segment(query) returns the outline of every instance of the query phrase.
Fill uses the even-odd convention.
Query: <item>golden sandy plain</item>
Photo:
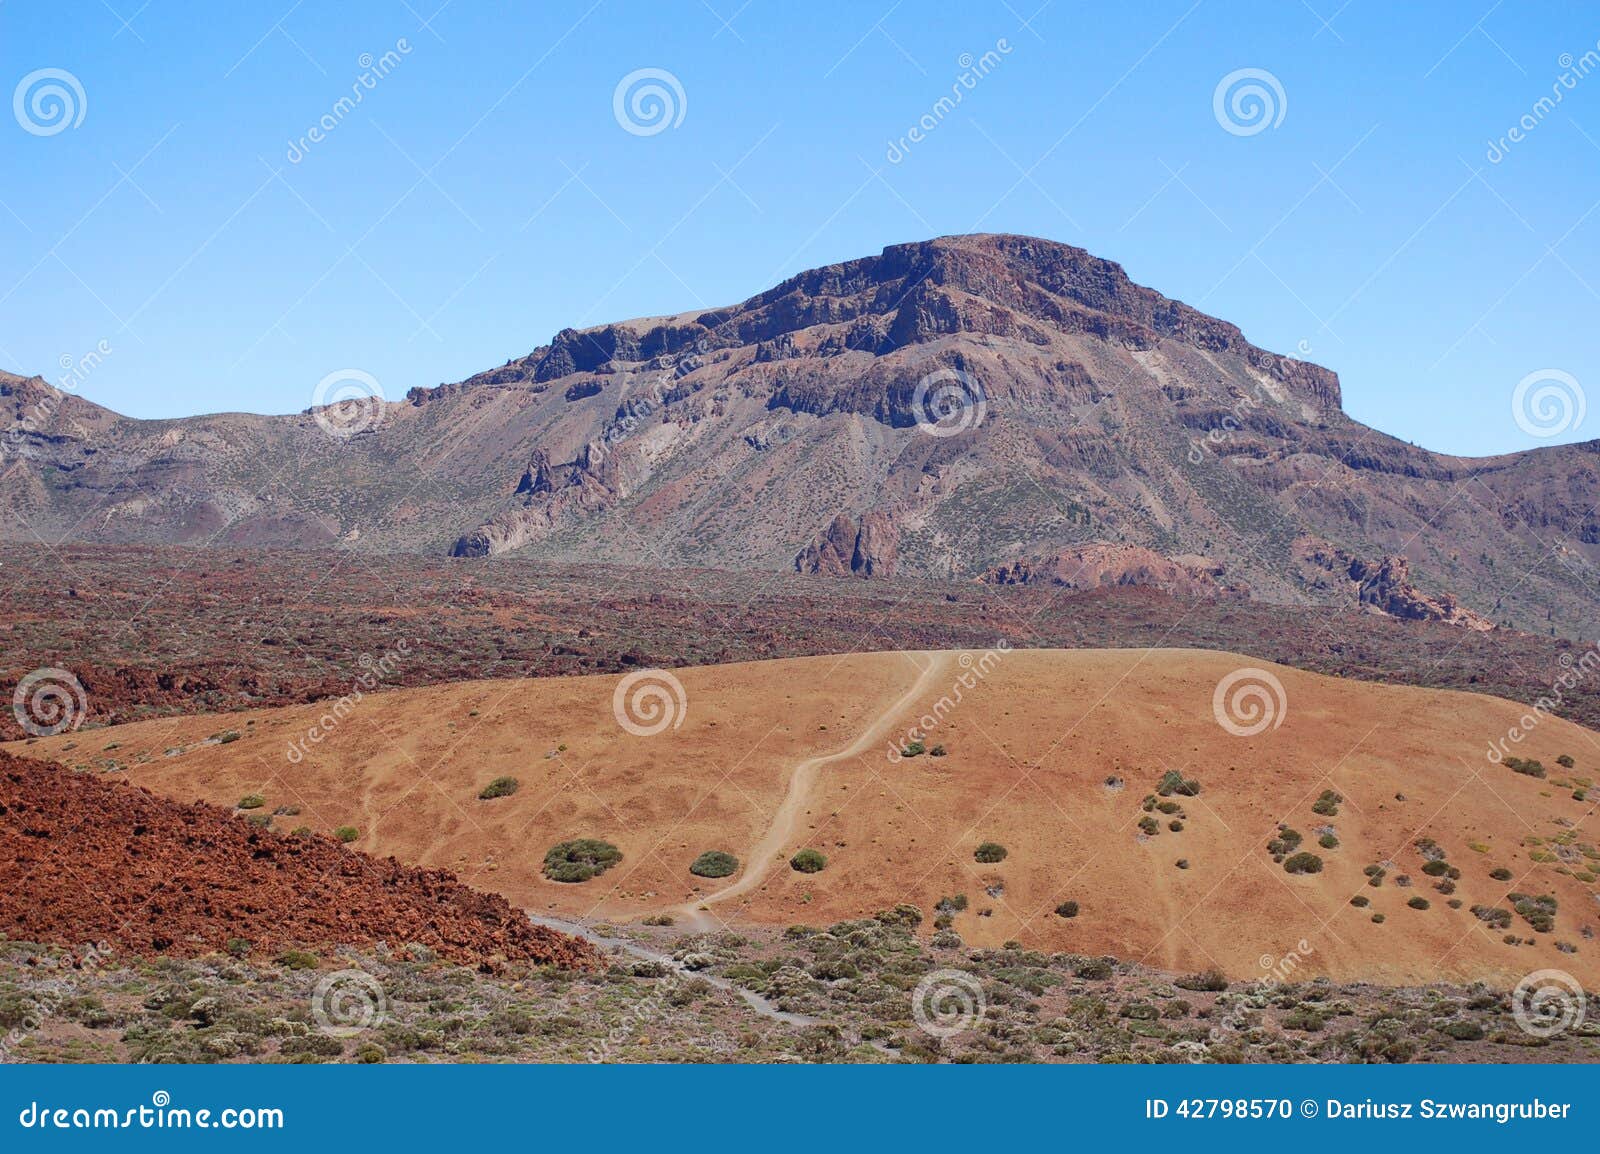
[[[1293,952],[1298,975],[1397,983],[1481,978],[1504,984],[1546,966],[1600,985],[1600,942],[1583,936],[1597,918],[1595,801],[1572,798],[1584,779],[1600,779],[1600,735],[1547,717],[1512,752],[1544,763],[1547,780],[1517,774],[1484,755],[1528,710],[1493,697],[1337,680],[1231,654],[1192,650],[1025,651],[998,653],[870,653],[676,670],[687,705],[655,736],[630,735],[612,712],[618,676],[464,683],[366,696],[316,744],[302,740],[330,712],[330,704],[158,720],[13,744],[12,751],[98,772],[112,759],[132,781],[173,798],[231,805],[250,793],[301,812],[274,818],[274,829],[358,827],[358,849],[445,868],[538,914],[629,920],[667,911],[692,925],[826,923],[910,902],[929,914],[942,895],[968,895],[954,927],[968,943],[1109,954],[1177,971],[1217,966],[1234,977],[1256,977]],[[1239,737],[1218,723],[1212,699],[1219,682],[1245,667],[1266,671],[1283,686],[1272,726]],[[545,849],[571,837],[600,837],[622,848],[623,862],[584,884],[555,884],[540,874]],[[1169,768],[1202,783],[1199,797],[1181,797],[1184,829],[1141,836],[1142,801]],[[1494,931],[1469,912],[1475,903],[1509,908],[1510,890],[1557,897],[1556,931],[1538,935],[1521,919]],[[1300,831],[1326,868],[1316,875],[1289,876],[1265,849],[1281,821]],[[1417,839],[1432,838],[1460,871],[1454,910],[1423,870]],[[709,848],[736,854],[741,871],[718,881],[691,876],[689,862]],[[941,714],[924,739],[948,755],[891,759],[890,750],[931,713]],[[786,864],[804,846],[828,856],[824,872],[803,876]],[[483,802],[477,792],[499,775],[520,780],[514,796]],[[1329,787],[1345,797],[1336,817],[1313,814],[1312,803]],[[973,852],[985,840],[1006,847],[1004,862],[980,865]],[[1382,887],[1368,886],[1363,866],[1392,862]],[[1315,845],[1322,826],[1334,826],[1337,849]],[[1053,912],[1069,898],[1081,907],[1071,920]],[[298,739],[307,753],[297,764],[286,753]],[[1509,883],[1489,878],[1496,866],[1512,870]],[[1507,932],[1534,944],[1506,945]]]

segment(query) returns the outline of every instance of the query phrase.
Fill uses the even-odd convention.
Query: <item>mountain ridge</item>
[[[134,422],[35,379],[1,377],[0,535],[122,542],[261,544],[486,555],[514,551],[558,561],[783,570],[803,554],[836,555],[841,524],[872,525],[872,549],[893,548],[893,562],[863,565],[874,575],[964,577],[1099,542],[1214,559],[1262,600],[1325,602],[1337,594],[1300,564],[1308,549],[1337,550],[1375,565],[1402,555],[1425,599],[1447,596],[1499,622],[1576,634],[1600,632],[1592,595],[1600,553],[1600,441],[1472,459],[1428,452],[1348,418],[1336,374],[1259,348],[1235,326],[1133,282],[1119,265],[1054,241],[987,233],[888,246],[880,254],[805,271],[737,305],[567,330],[507,364],[391,402],[368,401],[279,417],[233,414]]]

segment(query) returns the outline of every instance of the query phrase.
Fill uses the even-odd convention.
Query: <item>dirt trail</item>
[[[763,837],[747,855],[745,869],[739,878],[729,886],[672,911],[694,928],[707,929],[716,923],[705,907],[737,898],[754,890],[764,881],[796,834],[818,772],[825,765],[855,757],[886,738],[906,709],[912,706],[949,669],[954,657],[953,653],[919,651],[906,654],[910,659],[928,663],[908,690],[863,730],[851,744],[836,752],[807,759],[795,765],[786,793]]]

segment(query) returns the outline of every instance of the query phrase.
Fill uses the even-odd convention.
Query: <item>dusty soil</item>
[[[1560,967],[1592,986],[1600,975],[1591,800],[1579,800],[1600,762],[1600,739],[1572,723],[1546,718],[1512,751],[1543,761],[1546,777],[1524,776],[1484,755],[1525,713],[1518,705],[1484,696],[1341,681],[1233,655],[1190,650],[1013,652],[991,661],[951,654],[917,705],[890,710],[928,668],[922,654],[883,653],[679,670],[689,707],[679,727],[648,738],[624,733],[612,713],[614,676],[465,684],[370,696],[294,765],[285,753],[327,710],[304,706],[228,716],[240,739],[216,745],[221,718],[174,718],[38,741],[27,749],[85,769],[119,773],[170,796],[227,803],[249,793],[302,807],[301,822],[361,827],[361,847],[425,865],[446,866],[530,909],[627,919],[698,904],[741,877],[709,882],[686,872],[699,852],[722,848],[747,861],[771,827],[797,766],[849,747],[870,727],[903,733],[927,712],[943,714],[924,739],[947,753],[890,760],[888,742],[818,764],[797,826],[754,891],[710,906],[709,915],[736,923],[829,922],[909,903],[928,913],[943,896],[968,896],[952,927],[973,944],[1103,954],[1175,971],[1216,967],[1232,975],[1259,976],[1262,957],[1302,956],[1301,974],[1400,984],[1481,979],[1508,985],[1535,968]],[[1242,667],[1265,667],[1282,685],[1281,725],[1238,737],[1218,724],[1212,701],[1218,682]],[[555,884],[539,874],[545,848],[572,836],[604,837],[624,850],[621,864],[582,885]],[[1294,827],[1324,868],[1291,876],[1267,849],[1282,822]],[[1182,811],[1146,813],[1142,803],[1169,769],[1199,783],[1200,794],[1158,799]],[[1559,910],[1547,932],[1511,909],[1513,892],[1556,897]],[[803,846],[823,851],[828,868],[805,876],[781,863]],[[481,786],[501,774],[521,780],[513,797],[478,801]],[[983,865],[973,855],[986,840],[1006,847],[1004,861]],[[1506,910],[1507,926],[1491,927],[1472,906]],[[1342,797],[1332,816],[1311,808],[1331,788]],[[1442,857],[1457,879],[1424,872],[1427,856]],[[957,677],[988,667],[955,701]],[[1380,864],[1386,876],[1371,887],[1363,868]],[[1072,919],[1054,913],[1067,900],[1081,907]]]
[[[456,962],[493,966],[512,959],[587,969],[598,965],[598,953],[581,941],[528,923],[499,896],[470,890],[446,871],[414,868],[346,849],[330,839],[265,831],[212,805],[175,803],[130,784],[0,753],[0,933],[12,938],[77,946],[98,942],[130,952],[193,955],[219,950],[242,938],[251,953],[325,944],[421,944]]]

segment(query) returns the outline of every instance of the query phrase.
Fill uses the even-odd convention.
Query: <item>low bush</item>
[[[623,855],[615,845],[599,839],[583,838],[559,843],[546,852],[543,867],[544,875],[554,881],[568,883],[581,883],[601,874],[621,860]]]
[[[1458,1020],[1447,1023],[1441,1028],[1443,1033],[1457,1041],[1480,1041],[1486,1036],[1486,1031],[1482,1024],[1471,1020]]]
[[[1186,779],[1177,770],[1169,770],[1162,776],[1157,785],[1156,792],[1162,796],[1169,796],[1175,794],[1182,796],[1197,796],[1200,791],[1200,783],[1194,779]]]
[[[1008,850],[1002,845],[992,842],[986,842],[979,845],[974,852],[974,857],[977,862],[987,864],[993,864],[1004,860],[1008,855]]]
[[[342,826],[335,829],[334,836],[339,842],[348,844],[356,840],[360,836],[358,828],[351,826]]]
[[[947,756],[947,749],[941,744],[937,744],[928,749],[928,756],[935,758],[941,758]]]
[[[1338,838],[1333,833],[1327,833],[1319,837],[1318,843],[1320,847],[1327,850],[1331,850],[1337,848],[1340,843]]]
[[[791,869],[806,874],[814,874],[822,871],[826,865],[826,857],[820,852],[814,849],[807,848],[799,851],[790,860]]]
[[[1371,922],[1375,924],[1383,924],[1386,919],[1386,915],[1380,912],[1374,912],[1371,917]]]
[[[1291,874],[1314,874],[1320,872],[1323,867],[1323,860],[1317,855],[1307,852],[1298,852],[1287,858],[1283,863],[1285,871]]]
[[[708,878],[720,878],[732,875],[738,868],[738,859],[733,855],[721,850],[709,850],[699,855],[690,865],[689,871],[696,876]]]
[[[1069,900],[1061,903],[1055,909],[1055,913],[1062,918],[1074,918],[1078,916],[1080,910],[1079,903],[1074,900]]]
[[[1575,767],[1575,761],[1569,754],[1562,754],[1557,757],[1556,761],[1558,765],[1569,769]]]
[[[1430,902],[1419,895],[1411,897],[1406,904],[1411,908],[1420,911],[1430,909]]]
[[[1516,773],[1542,779],[1546,777],[1547,772],[1544,766],[1537,759],[1525,759],[1513,756],[1504,758],[1504,764]]]
[[[1514,875],[1510,869],[1503,867],[1498,867],[1490,871],[1489,876],[1493,879],[1499,881],[1508,881],[1512,879]]]
[[[517,792],[520,784],[516,777],[502,776],[493,780],[481,790],[477,797],[482,800],[490,800],[509,796]]]
[[[926,750],[924,743],[920,741],[911,741],[904,746],[900,751],[903,757],[909,758],[922,755]]]
[[[241,798],[237,804],[237,808],[246,810],[260,808],[265,804],[264,797],[258,794],[250,794]]]
[[[1449,866],[1443,859],[1427,861],[1422,868],[1422,872],[1428,876],[1437,877],[1445,875],[1449,871]]]
[[[1179,988],[1192,991],[1209,992],[1221,992],[1228,988],[1228,980],[1216,968],[1176,978],[1173,983]]]
[[[1337,791],[1331,789],[1323,791],[1311,807],[1313,812],[1323,816],[1336,816],[1338,812],[1338,806],[1343,800],[1342,796]]]
[[[1350,899],[1349,904],[1357,908],[1365,908],[1370,904],[1369,899],[1363,895],[1356,895]]]

